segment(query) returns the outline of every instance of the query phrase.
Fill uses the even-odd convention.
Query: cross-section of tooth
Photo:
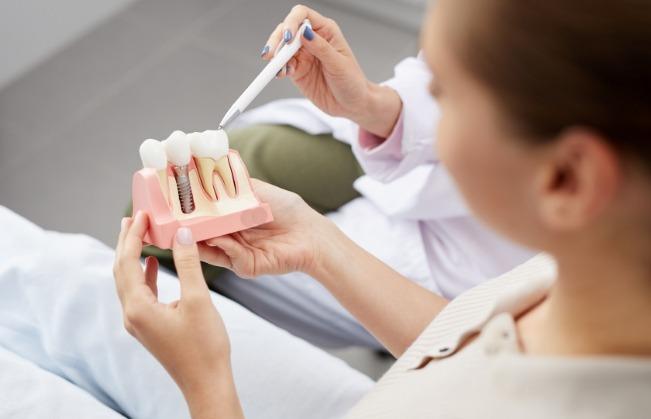
[[[228,138],[226,134],[223,130],[208,130],[201,133],[194,133],[190,135],[191,146],[204,188],[213,199],[217,198],[213,181],[214,177],[214,172],[217,172],[222,180],[226,193],[231,197],[235,197],[236,193],[236,189],[235,184],[228,159]]]
[[[235,197],[237,192],[234,177],[230,165],[228,157],[229,143],[228,137],[226,133],[223,129],[217,130],[208,130],[201,134],[212,137],[214,142],[219,143],[219,148],[223,155],[223,156],[216,160],[216,170],[223,182],[227,193],[230,197]]]
[[[139,149],[140,156],[144,167],[155,169],[158,175],[161,188],[166,200],[169,201],[169,190],[167,174],[167,158],[164,144],[154,139],[146,139],[141,145]]]
[[[195,158],[195,163],[204,189],[214,201],[217,198],[213,183],[213,174],[215,167],[215,157],[219,157],[216,149],[215,144],[211,143],[208,138],[197,132],[195,132],[188,135],[192,152]]]

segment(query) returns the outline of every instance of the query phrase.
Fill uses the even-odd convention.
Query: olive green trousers
[[[353,188],[353,183],[363,172],[353,154],[350,146],[337,140],[330,135],[311,135],[293,127],[281,125],[257,125],[234,131],[229,133],[230,147],[238,151],[246,165],[251,177],[259,179],[299,194],[311,207],[322,213],[333,211],[360,195]],[[162,265],[174,271],[174,265],[170,251],[148,246],[143,251],[143,256],[156,256]],[[212,283],[223,270],[203,263],[203,270],[208,284]],[[131,215],[131,207],[127,212]]]

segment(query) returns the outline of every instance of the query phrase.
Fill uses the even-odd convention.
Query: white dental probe
[[[310,21],[306,19],[299,28],[294,38],[290,43],[283,45],[277,53],[234,103],[226,113],[219,125],[219,129],[222,129],[239,116],[262,91],[276,76],[278,73],[298,51],[302,45],[302,37],[307,26],[311,27]]]

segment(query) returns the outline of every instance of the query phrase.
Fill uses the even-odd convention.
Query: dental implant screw
[[[182,212],[186,214],[193,212],[195,207],[188,170],[188,165],[182,166],[173,166],[181,208]]]

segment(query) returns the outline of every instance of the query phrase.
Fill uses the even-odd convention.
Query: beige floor
[[[139,167],[138,146],[144,138],[164,138],[174,129],[193,131],[214,127],[232,101],[257,73],[263,64],[257,56],[269,33],[289,10],[293,2],[285,0],[140,0],[19,79],[0,92],[0,205],[6,206],[49,229],[90,234],[110,245],[114,243],[121,214],[128,199],[131,175]],[[393,66],[400,58],[416,53],[418,38],[415,32],[393,26],[314,0],[308,3],[339,22],[370,79],[379,81],[391,75]],[[375,378],[388,365],[363,351],[347,350],[337,353]],[[274,81],[255,102],[261,104],[277,98],[299,96],[289,81]]]

